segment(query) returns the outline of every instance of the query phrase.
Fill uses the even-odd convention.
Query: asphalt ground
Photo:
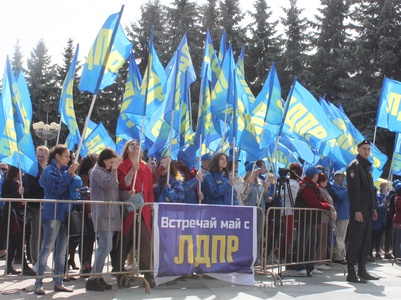
[[[310,300],[317,299],[351,299],[377,299],[385,297],[387,299],[401,299],[401,264],[396,264],[391,260],[378,260],[367,264],[367,270],[371,273],[380,277],[378,281],[370,281],[366,284],[348,283],[345,278],[343,265],[330,264],[331,270],[324,270],[322,274],[313,274],[312,277],[300,276],[297,272],[290,270],[283,270],[282,279],[266,274],[255,273],[256,282],[254,286],[236,285],[201,275],[181,278],[172,284],[164,284],[151,289],[150,294],[146,293],[142,280],[130,280],[130,288],[118,288],[115,277],[108,275],[103,276],[106,281],[113,284],[112,290],[101,292],[85,291],[86,279],[78,277],[75,281],[65,282],[65,286],[73,289],[73,293],[58,293],[53,291],[52,278],[44,279],[44,288],[47,294],[42,296],[35,295],[32,291],[34,279],[27,279],[16,276],[10,276],[5,280],[0,280],[0,291],[2,300],[15,299],[85,299],[91,296],[97,300],[110,299],[161,299],[165,300],[192,299],[283,299],[306,299]],[[0,262],[0,279],[3,275],[4,260]],[[21,265],[15,265],[16,269],[20,269]]]

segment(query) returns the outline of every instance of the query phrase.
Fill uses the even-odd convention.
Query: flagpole
[[[375,145],[376,136],[377,130],[377,126],[375,126],[373,140],[373,145]]]
[[[200,135],[200,140],[199,157],[199,166],[198,170],[201,170],[201,164],[202,148],[202,132]],[[198,192],[200,195],[201,191],[201,186],[202,182],[200,180],[199,183]],[[198,196],[199,202],[199,204],[201,204],[201,200]]]
[[[137,159],[137,163],[139,164],[140,158],[142,151],[142,143],[144,132],[145,122],[146,116],[144,115],[142,119],[142,124],[140,137],[139,146],[139,151]],[[136,170],[134,175],[133,186],[132,184],[132,189],[135,193],[135,184],[138,172],[138,170]]]
[[[170,130],[169,137],[170,135],[169,142],[169,148],[168,152],[171,157],[172,145],[172,133],[174,121],[174,111],[172,111],[171,119]],[[170,174],[170,166],[168,166],[167,175],[167,184],[169,184]]]
[[[92,98],[92,99],[88,114],[86,118],[84,127],[83,131],[79,144],[78,148],[75,154],[75,158],[74,163],[77,163],[81,148],[82,148],[83,141],[86,135],[86,133],[88,126],[91,114],[92,114],[93,109],[97,96],[95,93]]]
[[[56,145],[60,144],[59,143],[60,134],[61,130],[62,120],[61,122],[61,117],[60,115],[60,119],[58,132],[57,136]]]
[[[221,140],[221,152],[224,152],[223,147],[225,142],[225,138],[227,123],[228,107],[228,103],[226,102],[225,112],[224,123],[222,135]]]
[[[100,72],[100,75],[97,80],[95,92],[93,95],[92,100],[87,117],[85,121],[85,123],[83,131],[75,157],[74,163],[77,163],[81,148],[86,135],[86,130],[87,130],[90,118],[96,99],[99,88],[102,82],[103,77],[106,64],[110,54],[118,28],[119,28],[121,18],[124,8],[125,4],[124,6],[123,4],[117,18],[115,28],[114,26],[113,30],[109,44],[106,49],[106,54],[105,52],[104,58]]]
[[[234,135],[233,140],[233,153],[232,158],[233,156],[232,174],[232,179],[234,179],[235,175],[235,169],[236,157],[235,152],[236,138]],[[231,205],[234,205],[234,185],[232,185],[231,203]]]

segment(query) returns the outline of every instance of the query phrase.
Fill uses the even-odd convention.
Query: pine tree
[[[218,6],[218,0],[208,0],[207,3],[202,6],[201,6],[200,10],[202,11],[201,17],[202,31],[204,33],[209,29],[211,36],[213,45],[216,46],[219,42],[219,38],[223,30],[219,27],[219,23],[220,13]]]
[[[284,26],[284,51],[282,59],[278,66],[283,98],[288,94],[290,88],[293,83],[295,76],[301,82],[305,82],[307,77],[309,77],[307,69],[308,54],[307,53],[310,47],[308,41],[308,37],[306,33],[308,27],[306,18],[301,18],[302,11],[304,10],[297,7],[297,0],[290,0],[290,9],[283,9],[286,14],[286,18],[282,18],[281,22]]]
[[[168,41],[167,45],[169,46],[168,51],[171,59],[181,40],[186,32],[188,44],[190,48],[192,61],[196,70],[200,70],[201,61],[203,56],[203,46],[204,36],[200,31],[200,26],[198,19],[199,12],[198,7],[194,2],[185,0],[176,0],[172,3],[172,7],[168,7],[168,29],[166,32],[166,37]]]
[[[11,64],[14,74],[17,75],[22,68],[23,62],[23,54],[21,50],[20,41],[18,38],[14,47],[14,52],[11,60]]]
[[[141,18],[138,20],[133,22],[126,28],[128,37],[132,39],[134,43],[135,56],[138,61],[138,66],[142,74],[144,74],[148,61],[148,57],[149,51],[148,47],[150,35],[151,35],[152,27],[154,27],[154,34],[153,43],[158,51],[163,51],[164,45],[163,41],[164,39],[164,25],[166,22],[166,8],[160,4],[160,0],[151,0],[141,4]]]
[[[277,62],[279,58],[281,50],[280,47],[280,39],[275,28],[277,27],[278,21],[269,22],[272,12],[269,6],[268,7],[265,0],[256,0],[253,4],[255,11],[249,13],[252,19],[250,26],[249,24],[250,37],[248,41],[249,49],[247,52],[247,65],[249,66],[246,70],[247,79],[251,82],[250,87],[254,94],[257,95],[260,91],[267,77],[270,68],[273,62]]]
[[[220,19],[220,28],[226,32],[226,42],[232,44],[234,55],[238,56],[241,50],[242,45],[246,43],[246,30],[242,27],[241,23],[244,18],[244,13],[242,13],[239,2],[239,0],[221,0],[220,3],[221,16]]]
[[[33,115],[32,122],[44,121],[48,122],[52,122],[57,120],[48,119],[49,115],[52,119],[56,113],[59,96],[57,85],[55,67],[51,61],[51,56],[48,55],[48,50],[42,38],[31,52],[30,58],[28,59],[27,64],[28,69],[26,78],[32,101]],[[45,104],[51,109],[47,112],[44,111]]]
[[[400,20],[401,0],[367,0],[360,1],[354,5],[351,17],[356,35],[355,43],[352,56],[353,64],[352,77],[347,83],[347,97],[348,101],[347,106],[348,112],[351,119],[355,124],[360,124],[361,131],[368,138],[372,140],[375,131],[374,127],[376,123],[376,114],[384,75],[397,80],[401,80],[401,53],[397,50],[401,48],[401,24]],[[394,141],[394,134],[379,128],[376,135],[376,143],[382,151],[388,155],[389,159],[385,169],[384,176],[387,172],[390,164]]]
[[[343,82],[348,79],[351,62],[349,55],[348,26],[344,23],[349,13],[349,0],[321,0],[322,8],[319,9],[320,15],[317,15],[317,22],[313,24],[315,30],[312,40],[312,45],[316,52],[311,58],[310,67],[310,72],[314,75],[311,79],[309,89],[317,98],[326,94],[326,99],[332,101],[339,101],[343,100],[342,95],[344,91]]]

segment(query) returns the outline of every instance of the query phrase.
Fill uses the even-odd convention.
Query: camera
[[[287,177],[287,176],[291,170],[283,168],[279,168],[278,171],[279,176],[282,177]]]

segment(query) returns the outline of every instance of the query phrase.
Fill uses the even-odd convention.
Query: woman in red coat
[[[136,193],[142,193],[144,198],[144,202],[154,202],[154,198],[152,182],[152,173],[146,162],[143,161],[138,140],[130,140],[124,147],[122,155],[123,161],[118,168],[118,176],[119,186],[124,199],[129,197]],[[140,236],[140,257],[139,268],[143,270],[150,270],[151,254],[151,206],[144,206],[142,209],[142,219]],[[119,270],[123,270],[124,263],[133,245],[132,236],[134,213],[136,212],[126,213],[123,223],[123,250],[122,257],[117,260]],[[154,287],[154,280],[151,273],[145,273],[145,277],[151,286]],[[117,255],[121,255],[119,249]]]

